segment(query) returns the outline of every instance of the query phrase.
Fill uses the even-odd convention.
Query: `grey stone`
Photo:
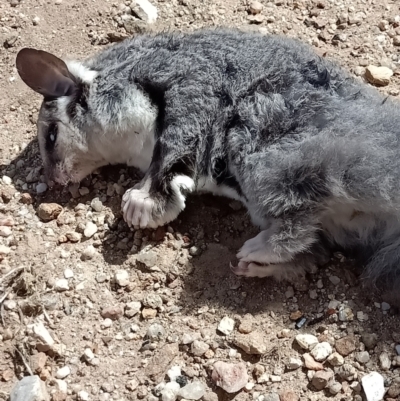
[[[51,401],[47,391],[45,384],[39,377],[40,376],[29,376],[25,377],[15,385],[11,392],[10,397],[10,401]]]

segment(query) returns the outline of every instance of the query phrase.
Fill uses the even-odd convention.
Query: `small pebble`
[[[96,225],[92,222],[87,222],[87,223],[84,230],[84,235],[86,238],[90,238],[96,233],[98,229]]]
[[[67,366],[65,366],[57,370],[56,375],[55,375],[57,379],[63,379],[67,377],[71,372],[70,368]]]
[[[69,284],[67,279],[59,279],[57,280],[56,280],[54,285],[54,289],[59,292],[68,291],[69,289]]]
[[[235,321],[227,316],[225,316],[220,322],[218,326],[218,332],[219,330],[222,334],[229,335],[233,332],[235,324]]]

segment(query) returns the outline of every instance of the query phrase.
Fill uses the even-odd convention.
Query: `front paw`
[[[144,189],[137,189],[133,188],[126,191],[122,199],[122,210],[124,219],[129,227],[140,228],[156,228],[161,225],[165,224],[160,217],[162,209],[160,202],[155,199]]]

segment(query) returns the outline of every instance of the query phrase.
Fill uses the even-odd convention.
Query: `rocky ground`
[[[395,400],[400,398],[400,329],[398,311],[387,299],[364,291],[350,260],[337,253],[326,268],[296,284],[254,279],[241,280],[231,275],[228,265],[242,243],[256,233],[239,203],[205,196],[190,198],[185,212],[170,226],[153,231],[147,230],[130,231],[120,217],[121,194],[139,178],[124,167],[108,168],[59,194],[48,190],[44,182],[34,133],[40,99],[25,87],[14,70],[16,52],[24,46],[42,48],[60,55],[81,58],[131,34],[168,29],[188,31],[205,26],[233,26],[265,33],[281,33],[307,41],[326,57],[333,57],[362,79],[368,80],[390,96],[400,95],[400,13],[398,1],[377,0],[279,0],[248,3],[244,0],[152,0],[158,15],[142,1],[121,3],[104,0],[2,0],[0,7],[0,123],[1,131],[0,164],[0,399],[16,400],[173,400],[177,399],[285,401],[308,400]]]

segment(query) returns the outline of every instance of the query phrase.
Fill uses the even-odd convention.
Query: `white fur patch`
[[[176,219],[179,214],[185,207],[186,198],[182,193],[182,189],[191,192],[194,188],[194,182],[189,176],[179,175],[172,180],[170,185],[173,192],[172,198],[168,203],[164,212],[161,216],[158,215],[157,204],[155,200],[151,198],[149,192],[151,185],[151,180],[147,179],[144,186],[140,189],[133,188],[125,192],[122,201],[122,208],[124,219],[130,227],[151,228],[156,228],[164,225]]]
[[[235,200],[244,201],[235,190],[225,185],[217,185],[213,179],[209,177],[203,176],[199,178],[196,188],[197,191],[202,192],[210,192],[215,195],[220,196],[224,196]]]
[[[66,66],[67,64],[68,69],[72,75],[78,78],[83,82],[87,84],[89,84],[93,82],[98,73],[95,71],[91,70],[86,67],[81,63],[77,61],[66,61]]]

